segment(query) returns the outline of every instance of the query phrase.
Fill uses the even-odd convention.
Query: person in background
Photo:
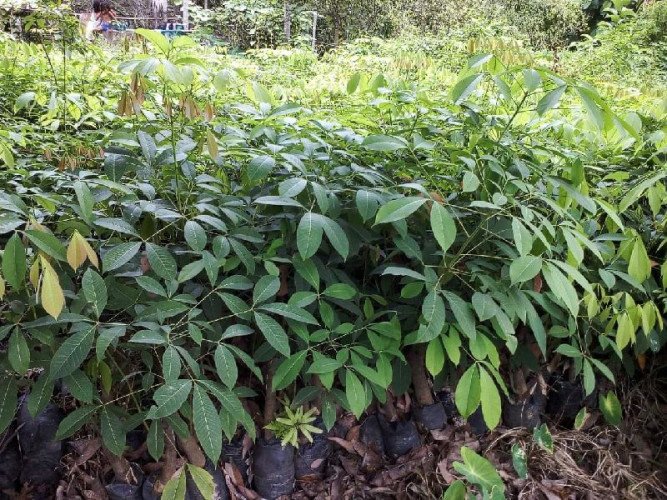
[[[81,16],[81,22],[84,28],[84,32],[87,39],[92,39],[95,32],[101,32],[107,40],[109,40],[112,23],[116,18],[116,14],[108,0],[93,0],[93,12]]]

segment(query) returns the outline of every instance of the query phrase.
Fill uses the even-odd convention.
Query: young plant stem
[[[407,356],[408,361],[411,367],[412,377],[412,381],[416,399],[420,406],[425,406],[430,405],[434,403],[432,392],[429,384],[429,380],[425,368],[425,348],[424,344],[419,344],[414,346],[408,351]]]
[[[277,410],[277,398],[272,386],[272,382],[276,366],[275,360],[271,360],[268,364],[265,377],[266,383],[266,391],[263,416],[264,425],[270,424],[275,418]],[[272,430],[264,429],[264,437],[267,441],[274,437]]]
[[[159,476],[154,485],[154,491],[157,493],[162,493],[165,485],[169,481],[179,468],[181,465],[182,461],[179,457],[179,453],[175,445],[175,436],[173,431],[169,425],[165,429],[165,450],[163,456],[163,461]]]

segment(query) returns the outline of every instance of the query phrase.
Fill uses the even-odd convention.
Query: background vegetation
[[[292,45],[286,45],[285,2],[226,2],[192,14],[200,27],[193,36],[168,39],[155,30],[137,29],[138,38],[112,44],[85,42],[67,5],[45,5],[22,19],[23,35],[1,33],[0,218],[0,429],[9,451],[19,429],[55,408],[56,422],[47,440],[95,439],[108,469],[87,469],[73,488],[113,492],[116,486],[182,499],[194,484],[206,499],[229,488],[270,498],[292,493],[300,457],[322,477],[331,452],[308,455],[330,436],[363,467],[414,452],[421,440],[415,422],[437,443],[447,422],[462,416],[477,435],[502,425],[535,429],[530,442],[517,440],[511,451],[513,481],[503,481],[490,462],[466,446],[421,493],[460,499],[467,489],[495,498],[532,492],[541,478],[528,476],[529,460],[555,450],[546,422],[581,430],[601,415],[611,428],[630,427],[650,406],[630,414],[616,385],[653,379],[660,366],[667,298],[665,153],[667,146],[666,3],[524,2],[490,0],[465,6],[428,2],[290,2]],[[665,487],[653,470],[663,457],[664,428],[653,428],[648,460],[618,479],[599,478],[598,491],[644,497]],[[231,461],[230,446],[247,451],[254,440],[254,480],[249,485],[243,460],[224,478],[217,464]],[[307,35],[314,7],[322,17],[318,51],[312,52]],[[375,426],[381,445],[362,437],[357,422]],[[132,437],[138,435],[148,454],[133,454]],[[13,27],[21,13],[4,9],[3,20]],[[583,486],[573,479],[560,493],[582,492]],[[212,33],[223,35],[226,45],[213,44]]]

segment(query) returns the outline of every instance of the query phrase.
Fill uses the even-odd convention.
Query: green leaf
[[[479,178],[473,172],[468,171],[464,175],[462,183],[462,189],[464,193],[467,193],[475,191],[479,188],[480,184]]]
[[[440,373],[444,367],[445,360],[443,344],[439,337],[430,341],[427,347],[425,357],[425,365],[429,373],[434,376]]]
[[[206,499],[221,498],[220,493],[216,491],[216,484],[211,474],[205,470],[192,464],[188,464],[187,467],[191,477],[196,485],[197,489],[201,495],[201,498]]]
[[[205,453],[213,463],[217,463],[222,451],[222,426],[217,412],[213,403],[206,392],[197,385],[195,385],[193,393],[193,419],[196,436]]]
[[[75,433],[85,424],[90,420],[90,416],[97,410],[97,406],[84,406],[74,410],[66,416],[61,422],[54,438],[57,441],[65,439],[71,436]]]
[[[314,212],[307,212],[301,219],[298,226],[296,235],[297,239],[297,245],[301,258],[305,260],[313,256],[317,251],[321,244],[323,233],[323,228],[321,224],[321,220],[315,216]]]
[[[635,337],[635,329],[632,320],[627,312],[623,312],[617,319],[618,324],[616,336],[616,342],[620,350],[623,350]]]
[[[202,252],[206,246],[207,242],[207,237],[206,232],[200,224],[191,220],[186,222],[184,229],[184,236],[186,241],[190,248],[196,252]]]
[[[432,207],[430,217],[431,228],[432,228],[434,235],[443,252],[447,252],[455,240],[457,232],[457,229],[453,219],[448,210],[438,203],[434,201]]]
[[[272,385],[274,390],[281,390],[289,386],[298,376],[304,364],[308,351],[306,350],[302,350],[283,360],[276,370],[272,380]]]
[[[306,324],[318,325],[319,323],[311,313],[300,307],[291,304],[275,302],[275,303],[264,304],[260,308],[261,310],[276,314],[295,321]]]
[[[90,222],[92,220],[94,201],[93,197],[89,188],[84,182],[80,181],[75,181],[73,185],[79,206],[84,219],[85,220]]]
[[[480,398],[483,416],[486,424],[489,429],[494,429],[500,422],[502,406],[499,392],[492,378],[484,368],[480,367],[479,369],[480,381]]]
[[[443,292],[453,312],[459,327],[460,331],[470,339],[474,339],[476,336],[476,322],[471,310],[469,304],[452,292]]]
[[[639,282],[641,283],[649,277],[651,273],[651,267],[650,260],[643,242],[640,238],[636,238],[633,247],[628,265],[628,274]]]
[[[404,219],[416,211],[427,201],[425,198],[417,197],[404,197],[389,201],[389,202],[381,206],[377,213],[375,221],[375,225],[380,224],[394,222]]]
[[[476,410],[480,403],[481,394],[480,379],[479,371],[477,365],[471,365],[464,373],[459,380],[455,393],[455,403],[458,410],[463,418],[467,418]]]
[[[102,257],[102,265],[105,272],[107,273],[119,268],[127,263],[137,254],[141,247],[142,242],[129,242],[117,245],[107,251]]]
[[[134,227],[130,224],[124,220],[119,218],[98,218],[92,223],[96,226],[104,228],[113,231],[132,236],[138,236],[136,231]]]
[[[280,281],[277,276],[267,275],[260,278],[255,285],[253,292],[253,304],[259,304],[265,302],[276,295],[280,288]]]
[[[48,376],[47,374],[42,374],[32,388],[28,397],[28,410],[31,416],[34,417],[46,407],[52,397],[55,384]]]
[[[26,252],[18,233],[14,233],[5,246],[2,258],[2,274],[11,287],[19,291],[23,286],[27,270],[26,261]]]
[[[497,314],[499,307],[490,295],[478,292],[475,292],[472,297],[472,301],[473,307],[480,321],[485,321],[491,319]]]
[[[277,351],[285,356],[289,356],[290,352],[289,339],[281,325],[269,316],[258,312],[254,313],[255,322],[269,344]]]
[[[266,155],[258,156],[252,159],[247,167],[246,174],[247,181],[252,185],[254,185],[269,175],[276,165],[276,161],[273,157]]]
[[[387,152],[400,150],[408,148],[408,143],[402,138],[393,136],[381,135],[370,135],[363,140],[362,145],[365,148],[372,151]]]
[[[589,416],[586,407],[583,407],[577,414],[575,418],[574,425],[575,430],[581,430],[585,424]]]
[[[141,28],[136,28],[135,33],[143,37],[152,43],[162,52],[166,55],[169,51],[169,41],[163,34],[158,31]]]
[[[458,104],[464,100],[473,93],[482,80],[483,76],[482,74],[471,74],[459,80],[454,86],[451,91],[451,98],[455,104]]]
[[[55,353],[50,364],[49,376],[54,380],[64,377],[70,374],[80,367],[87,357],[93,345],[97,325],[93,325],[75,333],[65,340]]]
[[[182,367],[181,359],[177,349],[172,346],[168,346],[165,350],[162,357],[162,364],[163,376],[166,382],[178,380]]]
[[[533,244],[533,239],[530,233],[522,223],[516,218],[512,218],[512,224],[513,236],[516,248],[521,256],[525,256],[529,253],[532,248]]]
[[[357,89],[359,85],[361,78],[361,74],[358,72],[353,74],[351,78],[348,81],[346,88],[348,94],[353,94]]]
[[[58,238],[57,238],[52,234],[37,230],[27,230],[25,233],[28,238],[36,247],[47,255],[59,261],[65,261],[67,260],[65,248]]]
[[[235,358],[229,349],[221,344],[217,346],[214,357],[214,360],[217,373],[220,379],[225,385],[231,389],[234,389],[238,376],[238,370]]]
[[[556,352],[572,358],[581,358],[583,355],[580,349],[568,344],[562,344],[557,347]]]
[[[536,110],[539,115],[543,115],[545,113],[549,110],[557,106],[559,102],[567,87],[566,85],[562,85],[546,93],[538,102],[536,106]]]
[[[91,404],[93,400],[93,393],[94,389],[92,383],[86,374],[81,370],[76,369],[71,375],[64,378],[63,382],[64,382],[74,397],[78,400],[85,403]]]
[[[549,453],[553,453],[553,439],[551,434],[546,424],[542,424],[541,426],[535,428],[533,432],[533,439],[535,443]]]
[[[356,296],[357,292],[354,287],[344,283],[335,283],[326,288],[323,293],[325,296],[339,299],[344,300],[349,300]]]
[[[162,500],[185,500],[186,496],[186,476],[185,469],[181,469],[180,473],[176,477],[172,477],[165,485],[160,498]]]
[[[97,317],[99,318],[106,307],[108,298],[106,284],[101,276],[90,268],[88,268],[84,274],[82,281],[82,288],[84,296],[88,302],[92,304],[94,310]]]
[[[146,442],[149,453],[155,461],[159,461],[164,453],[165,442],[164,439],[164,433],[161,424],[159,420],[153,420],[149,428]]]
[[[345,261],[349,254],[349,241],[346,234],[338,223],[327,217],[317,214],[313,214],[321,220],[321,225],[331,245]]]
[[[540,271],[542,267],[542,258],[529,255],[526,256],[520,257],[512,262],[510,266],[510,277],[512,284],[518,284],[533,279]]]
[[[379,204],[378,194],[365,190],[360,190],[356,192],[355,201],[357,208],[364,222],[365,222],[374,216],[378,210]]]
[[[171,381],[158,388],[154,393],[153,398],[157,406],[152,408],[149,412],[149,418],[156,419],[166,417],[178,411],[183,404],[187,399],[192,389],[192,380],[180,379],[179,380]]]
[[[6,377],[1,379],[0,380],[0,434],[4,433],[11,423],[16,413],[18,400],[16,384],[13,378]]]
[[[367,402],[365,390],[361,382],[354,372],[348,369],[346,372],[345,381],[345,392],[350,409],[356,418],[360,418],[366,408],[366,402]]]
[[[583,383],[585,391],[585,395],[588,396],[592,393],[595,388],[596,381],[592,366],[588,359],[583,359]]]
[[[11,367],[21,376],[25,375],[30,365],[30,351],[26,340],[22,332],[17,328],[15,328],[8,341],[7,352]]]
[[[600,392],[599,399],[599,407],[607,423],[614,426],[619,426],[622,421],[622,408],[619,400],[613,391],[609,391],[605,396]]]
[[[500,476],[491,462],[479,455],[469,448],[465,447],[461,447],[461,455],[463,462],[454,462],[453,467],[459,473],[465,476],[469,482],[478,486],[487,491],[491,491],[494,487],[499,489],[504,490],[504,485]]]
[[[590,358],[591,363],[607,378],[613,383],[615,383],[615,378],[612,372],[611,371],[605,364],[598,360],[593,358]]]
[[[326,357],[322,356],[318,356],[310,366],[307,373],[316,374],[325,374],[330,373],[342,367],[343,363],[336,359]]]
[[[527,467],[527,458],[526,453],[522,445],[518,443],[514,443],[511,448],[512,460],[513,465],[515,470],[517,474],[520,479],[526,479],[528,470]]]
[[[466,500],[467,496],[467,489],[464,482],[460,480],[457,480],[450,484],[447,488],[441,500]]]
[[[176,278],[177,272],[177,265],[175,260],[169,251],[165,248],[151,243],[146,243],[146,252],[148,260],[152,270],[160,277],[166,280],[172,280]]]
[[[126,442],[126,437],[124,427],[122,421],[113,413],[108,410],[106,406],[104,406],[101,412],[100,419],[100,430],[104,446],[116,456],[121,456],[125,448]]]
[[[554,294],[558,298],[564,303],[574,318],[578,316],[579,308],[579,299],[575,288],[562,273],[557,267],[550,263],[547,263],[543,270],[543,275],[550,289]]]

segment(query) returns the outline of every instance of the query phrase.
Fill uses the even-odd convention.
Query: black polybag
[[[383,416],[379,416],[378,419],[382,432],[386,454],[390,457],[397,458],[406,454],[421,444],[420,436],[415,424],[412,420],[398,420],[391,422],[387,421]]]
[[[383,434],[377,415],[369,415],[361,425],[359,437],[361,442],[380,456],[385,456],[385,447]]]
[[[506,399],[503,409],[503,421],[506,426],[512,428],[526,428],[531,430],[542,424],[542,416],[544,412],[546,404],[546,397],[538,393],[533,393],[528,397],[514,403]]]
[[[310,477],[322,478],[326,468],[327,460],[331,454],[332,450],[332,444],[328,437],[327,431],[322,433],[313,435],[313,442],[300,445],[297,451],[295,459],[295,475],[297,479],[302,479]],[[324,427],[320,422],[316,421],[314,425],[320,428]]]
[[[295,479],[294,448],[288,445],[283,447],[279,440],[271,440],[259,439],[254,447],[252,465],[254,477],[253,481],[255,491],[262,497],[270,500],[275,499],[283,495],[289,495],[294,491]]]
[[[447,423],[447,413],[443,404],[439,401],[432,404],[413,408],[414,420],[428,430],[438,430],[444,428]]]
[[[55,405],[49,404],[38,414],[33,419],[28,410],[26,399],[21,405],[17,419],[18,425],[18,437],[22,458],[22,468],[20,476],[20,483],[31,485],[32,499],[52,498],[60,479],[60,463],[63,453],[63,442],[54,439],[57,430],[64,416],[62,410]]]
[[[243,437],[238,437],[227,443],[223,443],[222,452],[222,461],[233,464],[239,471],[243,479],[245,485],[248,483],[248,476],[249,472],[248,457],[243,456]]]

